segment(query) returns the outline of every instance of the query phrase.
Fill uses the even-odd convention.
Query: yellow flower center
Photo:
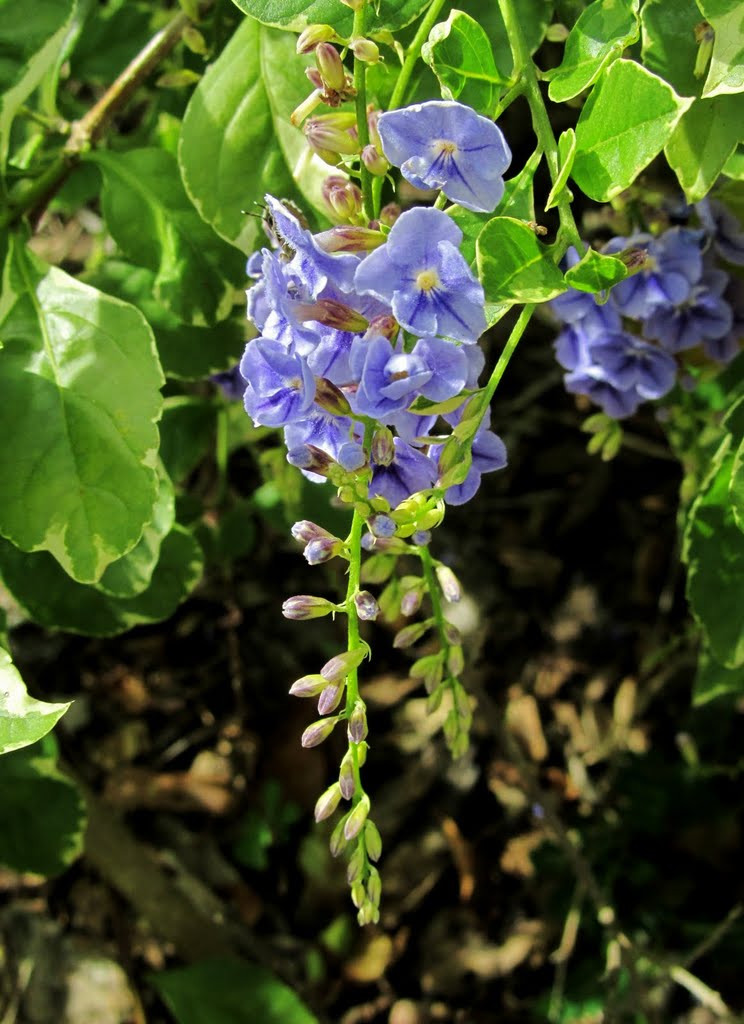
[[[432,269],[420,271],[416,278],[416,284],[419,289],[427,293],[430,292],[439,286],[440,280],[437,271]]]
[[[451,156],[458,152],[458,147],[456,143],[448,140],[436,140],[433,145],[436,152],[445,154]]]

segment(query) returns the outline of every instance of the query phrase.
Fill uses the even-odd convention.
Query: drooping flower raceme
[[[458,102],[435,100],[384,113],[379,117],[378,128],[384,154],[391,163],[400,168],[405,179],[419,189],[440,189],[447,198],[467,209],[478,212],[491,212],[496,208],[504,192],[503,174],[511,163],[511,152],[500,129],[493,122]]]

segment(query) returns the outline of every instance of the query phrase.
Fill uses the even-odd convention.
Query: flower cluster
[[[557,360],[566,371],[565,386],[569,392],[585,395],[601,407],[605,414],[618,420],[634,413],[642,401],[663,398],[674,386],[681,363],[680,353],[699,347],[713,361],[728,362],[738,351],[744,332],[744,297],[737,281],[717,264],[717,257],[744,266],[744,234],[733,216],[715,200],[706,200],[696,208],[699,227],[675,226],[655,237],[645,234],[612,239],[603,251],[620,255],[635,272],[614,287],[605,305],[586,292],[571,290],[550,302],[553,311],[566,325],[555,341]],[[574,249],[568,255],[569,265],[579,261]]]

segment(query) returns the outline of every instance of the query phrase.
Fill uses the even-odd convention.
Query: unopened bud
[[[384,177],[388,172],[390,168],[390,163],[377,149],[372,143],[362,148],[361,159],[364,165],[371,174],[380,177]]]
[[[371,103],[367,108],[367,122],[369,138],[372,145],[382,154],[383,148],[378,125],[380,113]]]
[[[336,31],[329,25],[321,24],[309,25],[302,31],[298,37],[296,45],[296,54],[306,54],[312,52],[320,43],[333,41],[336,37]]]
[[[419,623],[415,623],[405,627],[398,632],[394,638],[393,645],[396,649],[405,649],[411,646],[419,640],[432,626],[433,620],[429,619]]]
[[[356,883],[360,878],[364,864],[364,859],[361,847],[358,846],[350,858],[347,867],[347,881],[350,886]]]
[[[696,78],[701,78],[705,77],[712,54],[715,40],[715,32],[712,26],[706,20],[696,25],[694,30],[695,40],[699,47],[693,72]]]
[[[379,831],[374,823],[369,818],[365,824],[364,840],[368,857],[373,861],[377,861],[381,855],[382,849],[382,841]]]
[[[363,468],[367,465],[367,458],[362,446],[354,442],[347,442],[340,446],[337,456],[337,460],[340,466],[348,472],[355,472]],[[368,510],[365,508],[363,514]]]
[[[291,620],[304,620],[322,617],[336,610],[336,605],[326,599],[308,595],[296,595],[285,600],[282,606],[282,615]]]
[[[315,821],[319,822],[329,817],[336,809],[340,802],[342,794],[338,783],[334,783],[319,797],[316,803],[314,813]]]
[[[315,400],[324,410],[332,415],[345,416],[350,413],[351,409],[349,402],[343,392],[334,384],[326,378],[316,378],[316,391]]]
[[[359,38],[352,41],[349,47],[357,58],[364,62],[373,64],[379,62],[380,58],[379,48],[372,40],[365,38]]]
[[[431,530],[418,530],[411,535],[411,540],[415,545],[423,547],[428,546],[431,540]]]
[[[380,212],[379,222],[390,229],[400,216],[402,211],[399,204],[392,202],[385,205]]]
[[[355,906],[361,910],[361,908],[366,902],[366,891],[362,882],[358,880],[351,885],[351,899]]]
[[[309,565],[315,565],[322,564],[339,555],[343,550],[343,542],[333,538],[319,538],[308,543],[304,549],[303,554]]]
[[[336,857],[346,848],[347,841],[344,835],[344,828],[346,817],[345,815],[337,824],[333,831],[329,841],[329,846],[332,856]]]
[[[629,275],[648,268],[650,264],[647,250],[639,247],[630,247],[612,255],[623,263],[628,271]]]
[[[413,678],[422,680],[427,691],[430,695],[442,679],[443,673],[442,654],[437,654],[424,656],[416,661],[411,667],[409,674]]]
[[[347,677],[348,674],[359,666],[365,657],[366,651],[366,647],[361,647],[346,651],[332,658],[321,668],[320,673],[329,683],[339,682]]]
[[[317,721],[306,728],[301,737],[301,745],[305,748],[311,748],[318,745],[328,738],[339,721],[341,716],[337,716]]]
[[[457,677],[461,674],[464,668],[464,659],[463,650],[460,645],[455,645],[449,648],[447,659],[447,667],[450,675]]]
[[[397,526],[394,520],[389,516],[383,513],[379,513],[370,517],[368,521],[368,525],[373,535],[384,540],[391,537],[396,533]]]
[[[318,702],[318,712],[323,715],[327,714],[335,710],[338,706],[341,700],[344,690],[344,684],[337,684],[336,683],[326,685],[320,694]]]
[[[348,750],[341,762],[339,774],[339,785],[344,799],[349,800],[353,797],[356,786],[354,774],[353,759],[352,751]]]
[[[379,909],[374,906],[370,901],[365,901],[358,910],[357,918],[358,924],[362,927],[369,924],[377,924],[380,919]]]
[[[315,58],[318,70],[326,87],[336,92],[340,92],[344,89],[346,82],[346,70],[337,50],[330,42],[324,41],[318,43],[315,49]]]
[[[429,530],[435,528],[443,521],[445,513],[443,504],[439,503],[434,507],[426,510],[417,517],[416,524],[417,528],[423,530]]]
[[[291,449],[287,453],[287,461],[292,465],[300,469],[326,476],[334,460],[325,452],[313,445],[305,444]]]
[[[333,214],[343,220],[353,221],[363,215],[363,199],[362,192],[356,184],[338,175],[331,175],[325,181],[322,188],[323,198]]]
[[[405,591],[401,598],[400,612],[406,617],[410,617],[415,614],[421,606],[423,597],[423,587],[411,588]]]
[[[438,565],[436,568],[436,575],[444,597],[448,602],[455,603],[460,601],[462,594],[460,583],[452,570],[447,565]]]
[[[355,225],[338,225],[328,230],[315,235],[315,240],[319,247],[328,253],[343,252],[368,252],[377,248],[385,242],[385,237],[382,232]]]
[[[359,801],[348,815],[345,822],[343,832],[347,841],[352,841],[358,835],[365,823],[370,809],[370,801],[367,795],[364,793]]]
[[[297,319],[304,322],[315,322],[342,331],[356,333],[361,333],[367,330],[369,322],[363,315],[346,304],[335,299],[319,299],[312,303],[297,303],[294,308],[294,313]]]
[[[398,322],[392,315],[386,314],[382,314],[372,318],[366,336],[369,339],[380,336],[386,337],[388,340],[393,341],[397,335],[400,328]]]
[[[311,521],[306,520],[302,520],[294,523],[291,529],[291,533],[294,538],[302,543],[306,543],[324,537],[336,540],[334,536],[326,530]]]
[[[304,676],[294,682],[289,690],[289,694],[298,697],[315,697],[322,691],[327,684],[327,680],[319,674],[313,674]]]
[[[374,621],[379,614],[380,609],[375,598],[370,592],[366,591],[359,591],[354,597],[354,601],[359,619],[365,621]]]
[[[327,123],[317,118],[311,118],[305,122],[303,130],[310,146],[322,156],[325,153],[330,153],[337,157],[339,155],[356,155],[360,152],[358,140],[351,135],[348,130]]]
[[[395,451],[392,431],[387,427],[383,426],[377,428],[373,434],[370,451],[372,460],[377,466],[389,466],[394,459]],[[387,534],[388,537],[393,534]]]
[[[368,734],[368,730],[366,714],[366,710],[363,702],[359,699],[356,703],[348,722],[347,733],[349,741],[353,743],[360,743],[365,740]]]
[[[444,634],[448,643],[452,645],[456,645],[461,644],[462,638],[459,630],[452,622],[445,622],[444,627]]]
[[[379,905],[381,894],[381,881],[379,873],[376,869],[371,869],[367,882],[367,894],[369,900],[375,907]]]
[[[303,101],[297,106],[290,116],[290,121],[295,127],[299,127],[303,122],[317,107],[322,101],[322,89],[316,86],[313,92]]]

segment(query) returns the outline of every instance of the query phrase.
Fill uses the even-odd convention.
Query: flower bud
[[[350,858],[347,867],[347,881],[350,886],[358,881],[361,875],[364,864],[364,859],[361,847],[359,845]]]
[[[438,526],[443,520],[445,515],[443,504],[439,503],[434,507],[426,510],[417,518],[416,523],[417,528],[423,530],[429,530]]]
[[[368,857],[373,861],[377,861],[381,855],[382,849],[382,841],[379,831],[374,823],[369,818],[365,824],[364,840]]]
[[[399,649],[405,649],[411,646],[419,640],[432,626],[433,620],[429,619],[419,623],[415,623],[405,627],[398,632],[395,637],[393,643],[394,648]]]
[[[377,924],[380,919],[379,909],[374,906],[370,901],[365,901],[358,910],[357,919],[359,925],[364,926],[370,924]]]
[[[402,211],[399,204],[392,202],[385,205],[380,212],[379,222],[390,229],[400,216]]]
[[[423,587],[415,587],[405,591],[401,598],[400,610],[402,615],[406,617],[410,617],[415,614],[421,606],[423,597]]]
[[[336,610],[336,605],[326,599],[308,595],[296,595],[285,600],[282,606],[282,615],[291,620],[304,620],[322,617]]]
[[[360,313],[344,303],[333,299],[319,299],[312,303],[297,303],[294,308],[294,313],[298,320],[305,322],[315,322],[344,332],[361,333],[366,331],[370,322]]]
[[[344,827],[347,816],[344,816],[337,824],[333,831],[329,841],[329,846],[332,856],[336,857],[346,848],[347,841],[344,835]]]
[[[319,822],[326,819],[335,811],[339,804],[341,799],[341,791],[338,783],[334,783],[317,800],[314,813],[315,821]]]
[[[286,458],[289,463],[297,468],[326,476],[334,460],[326,453],[315,446],[308,444],[304,444],[288,450]]]
[[[379,153],[383,153],[383,147],[378,126],[380,112],[371,104],[367,105],[367,124],[370,143],[376,148]]]
[[[336,717],[319,720],[307,727],[303,733],[301,739],[301,745],[305,748],[311,748],[318,745],[328,738],[339,721],[341,716],[334,716]]]
[[[364,658],[366,653],[366,647],[360,647],[352,650],[348,650],[330,659],[321,669],[320,674],[330,683],[338,682],[345,679],[348,674],[360,665]]]
[[[448,602],[453,603],[460,601],[462,594],[460,583],[452,570],[447,565],[438,565],[436,568],[436,575],[444,597]]]
[[[381,894],[381,881],[379,873],[376,868],[371,868],[367,883],[367,893],[369,901],[376,907],[379,905]]]
[[[315,110],[322,100],[322,90],[316,86],[313,92],[301,103],[297,106],[290,116],[290,121],[295,127],[299,127],[306,118]]]
[[[451,645],[459,645],[463,641],[459,630],[452,622],[445,622],[444,627],[444,632],[447,642]]]
[[[341,762],[339,774],[339,785],[344,799],[349,800],[353,797],[356,786],[354,774],[353,759],[352,751],[348,750]]]
[[[313,540],[319,539],[322,537],[334,540],[339,540],[328,531],[311,521],[306,520],[302,520],[293,524],[291,531],[293,538],[305,544]]]
[[[447,657],[447,667],[450,675],[457,677],[461,674],[464,668],[464,659],[463,650],[460,645],[455,645],[450,648]]]
[[[393,316],[388,314],[382,314],[371,319],[365,339],[370,339],[380,336],[386,337],[389,341],[394,341],[400,329],[399,324]]]
[[[319,538],[308,543],[304,549],[303,553],[309,565],[316,565],[321,564],[340,554],[343,550],[343,542],[334,538]]]
[[[351,410],[348,400],[342,391],[334,384],[325,378],[316,378],[316,391],[315,400],[324,410],[332,415],[343,416],[348,415]]]
[[[370,809],[370,801],[368,796],[364,794],[348,815],[345,822],[343,831],[346,841],[352,841],[358,835],[365,823]]]
[[[318,43],[315,49],[315,58],[318,70],[326,87],[335,92],[342,92],[346,84],[346,70],[337,50],[330,42],[324,41]]]
[[[341,700],[344,690],[344,684],[327,684],[320,694],[318,702],[318,712],[323,715],[327,714],[335,710],[338,706]]]
[[[411,667],[408,674],[415,679],[419,679],[424,683],[427,693],[431,694],[435,688],[441,681],[443,674],[442,656],[441,653],[425,656],[417,660]]]
[[[344,252],[368,252],[377,248],[385,242],[385,236],[382,232],[360,226],[350,225],[338,225],[314,236],[317,244],[327,253]]]
[[[356,472],[367,465],[367,458],[362,446],[354,442],[347,442],[340,446],[338,453],[338,459],[339,465],[348,472]],[[365,506],[362,515],[367,511]],[[359,505],[354,506],[359,510]]]
[[[374,621],[379,614],[380,609],[375,598],[370,592],[366,591],[359,591],[354,597],[354,601],[359,619],[363,621]]]
[[[423,547],[428,546],[431,540],[431,530],[417,530],[410,538],[415,545]]]
[[[351,899],[355,906],[361,910],[361,908],[366,902],[366,891],[362,881],[355,881],[351,887]]]
[[[393,536],[396,532],[397,526],[394,520],[389,516],[383,513],[379,513],[370,517],[368,521],[368,526],[374,536],[383,539],[387,539]]]
[[[348,722],[347,733],[349,741],[353,743],[360,743],[365,740],[368,734],[368,730],[366,714],[366,710],[363,702],[359,699],[356,703]]]
[[[380,61],[380,54],[379,49],[375,43],[371,40],[366,38],[359,38],[352,41],[349,47],[357,58],[366,63],[376,63]]]
[[[304,676],[294,682],[289,690],[289,694],[298,697],[315,697],[323,690],[327,683],[323,676],[317,674]]]
[[[379,466],[389,466],[393,461],[395,452],[392,432],[388,427],[382,426],[376,429],[373,435],[371,445],[371,457],[373,462]],[[386,535],[391,537],[391,533]]]
[[[334,158],[341,154],[346,155],[357,155],[359,151],[358,141],[347,130],[325,122],[318,118],[310,118],[304,124],[303,131],[311,147],[322,156],[326,153],[332,154]]]
[[[347,221],[354,221],[363,216],[363,199],[362,192],[356,184],[339,175],[331,175],[325,181],[322,188],[323,198],[334,216]]]
[[[361,160],[368,171],[374,176],[383,177],[387,174],[391,166],[389,162],[377,149],[374,145],[370,144],[361,149]]]
[[[298,37],[296,45],[296,53],[300,55],[310,53],[317,47],[319,43],[330,42],[336,38],[336,32],[330,25],[322,24],[309,25],[302,31]]]
[[[629,276],[652,266],[647,250],[639,247],[629,247],[617,253],[611,254],[617,259],[621,261],[627,269]]]

